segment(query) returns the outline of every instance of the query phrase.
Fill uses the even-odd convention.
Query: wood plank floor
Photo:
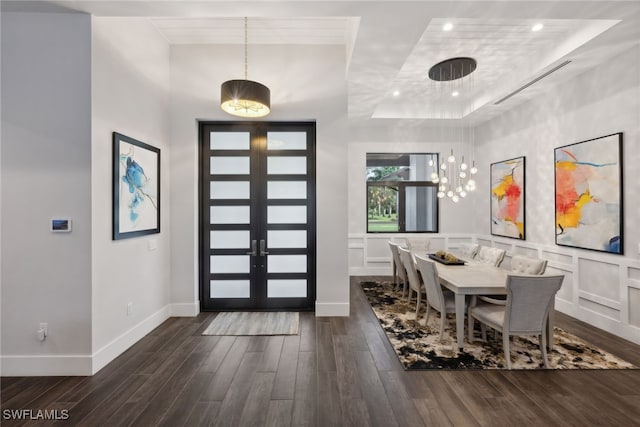
[[[67,409],[70,417],[65,421],[32,422],[2,421],[2,425],[48,425],[111,426],[124,425],[147,426],[414,426],[511,426],[520,424],[547,426],[627,426],[640,425],[640,371],[483,371],[407,372],[403,370],[359,287],[356,278],[351,279],[351,316],[347,318],[316,318],[313,313],[302,313],[299,336],[220,337],[199,335],[216,314],[203,313],[194,318],[173,318],[168,320],[92,377],[47,377],[1,378],[2,414],[11,409]],[[640,347],[560,314],[556,317],[558,325],[617,355],[640,366]]]

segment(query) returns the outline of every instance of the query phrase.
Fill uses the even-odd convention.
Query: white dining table
[[[476,261],[460,258],[465,261],[465,265],[446,265],[435,261],[441,285],[453,292],[455,297],[456,333],[457,349],[464,349],[465,302],[467,295],[506,295],[506,279],[509,271],[490,265],[483,264]],[[553,333],[553,307],[548,319],[548,344],[552,343]]]

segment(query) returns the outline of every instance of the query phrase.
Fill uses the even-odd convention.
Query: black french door
[[[199,126],[200,140],[200,297],[202,310],[269,310],[288,309],[305,310],[314,309],[315,294],[315,122],[201,122]]]

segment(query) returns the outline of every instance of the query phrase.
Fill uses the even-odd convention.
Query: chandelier
[[[221,87],[221,107],[223,111],[236,116],[254,118],[266,116],[270,113],[270,91],[268,87],[258,82],[248,80],[248,61],[247,57],[248,45],[247,17],[244,18],[244,80],[230,80],[223,83]]]
[[[475,191],[476,185],[474,177],[478,171],[475,164],[474,139],[474,133],[471,124],[465,125],[463,120],[462,125],[453,130],[453,140],[449,155],[441,161],[436,172],[431,175],[432,182],[438,185],[437,197],[442,199],[446,197],[456,203],[470,192]],[[443,107],[440,119],[458,118],[464,120],[465,112],[469,115],[473,110],[472,96],[473,84],[473,74],[478,64],[473,58],[465,57],[458,57],[442,61],[430,68],[428,75],[438,89],[433,91],[439,94],[438,104]],[[454,152],[454,145],[458,146],[458,157]],[[453,111],[459,110],[459,116],[455,115]],[[465,152],[468,156],[465,162]],[[471,160],[471,166],[466,162]]]

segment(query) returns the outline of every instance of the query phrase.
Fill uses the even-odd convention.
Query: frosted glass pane
[[[245,248],[249,249],[250,245],[250,231],[246,230],[229,231],[225,230],[214,230],[210,232],[210,248],[215,249],[243,249]]]
[[[210,206],[210,224],[250,224],[250,206]]]
[[[307,185],[307,181],[269,181],[268,186],[267,197],[270,199],[306,199],[307,195],[306,193]]]
[[[250,273],[250,255],[212,255],[210,258],[210,273]]]
[[[210,181],[210,199],[250,199],[250,183],[247,181]]]
[[[307,295],[307,281],[303,279],[299,279],[295,280],[267,280],[267,294],[268,298],[305,298]]]
[[[267,157],[267,174],[307,174],[306,165],[307,161],[306,157],[292,157],[272,156]]]
[[[267,273],[303,273],[307,272],[307,255],[269,255],[267,261]]]
[[[289,223],[298,224],[302,224],[306,223],[307,217],[307,210],[306,206],[267,206],[267,220],[269,224]]]
[[[210,298],[250,298],[250,280],[210,280]]]
[[[268,132],[267,141],[267,150],[307,150],[306,137],[306,132]]]
[[[267,242],[269,248],[307,248],[307,230],[267,230]]]
[[[250,174],[250,157],[225,156],[210,157],[210,174]]]
[[[210,132],[210,149],[225,150],[250,150],[250,134],[247,132]]]

